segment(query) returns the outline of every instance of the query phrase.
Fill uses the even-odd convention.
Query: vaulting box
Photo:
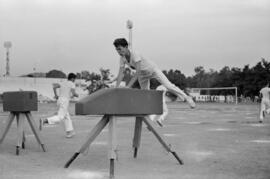
[[[36,111],[38,110],[38,106],[37,102],[38,102],[37,96],[37,92],[35,91],[13,91],[11,92],[4,92],[3,95],[3,109],[4,111],[21,112],[32,111]]]
[[[154,90],[145,90],[122,88],[111,88],[109,89],[102,89],[82,99],[76,103],[75,108],[75,113],[78,115],[93,115],[100,114],[105,115],[103,114],[118,115],[135,115],[158,114],[162,114],[163,110],[162,97],[162,92]]]

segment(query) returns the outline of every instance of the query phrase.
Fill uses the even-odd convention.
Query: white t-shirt
[[[157,68],[157,65],[153,62],[149,60],[146,60],[143,56],[136,52],[132,51],[130,51],[130,61],[128,62],[126,58],[123,56],[120,57],[120,67],[125,67],[123,66],[127,65],[132,68],[137,70],[136,68],[136,64],[137,62],[141,62],[140,65],[141,65],[140,67],[142,71],[151,71],[155,68]]]
[[[71,93],[71,89],[75,89],[76,86],[75,85],[73,82],[68,80],[68,81],[63,82],[60,84],[59,95],[60,98],[65,98],[70,99],[72,94]]]
[[[260,93],[262,94],[263,98],[264,99],[266,99],[270,100],[269,96],[270,98],[270,88],[269,87],[265,87],[261,89]]]

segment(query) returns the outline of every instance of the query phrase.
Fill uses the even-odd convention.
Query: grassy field
[[[263,124],[258,124],[259,105],[246,105],[242,104],[234,105],[210,103],[206,104],[198,104],[196,109],[192,110],[184,103],[169,103],[169,115],[162,129],[153,123],[166,142],[170,144],[184,162],[184,165],[179,165],[173,156],[167,153],[148,129],[144,125],[142,133],[142,139],[137,158],[133,158],[132,142],[134,126],[134,118],[120,117],[117,122],[118,150],[118,158],[115,168],[115,179],[216,179],[270,179],[270,116],[267,117]],[[0,148],[0,179],[6,179],[81,179],[102,179],[108,178],[109,164],[107,150],[107,144],[108,132],[107,128],[100,134],[85,154],[79,156],[68,169],[62,168],[68,159],[77,151],[85,140],[89,132],[101,117],[97,116],[74,116],[74,103],[70,107],[77,135],[71,139],[66,139],[62,125],[46,126],[41,133],[48,152],[42,152],[27,124],[25,126],[27,140],[26,149],[21,151],[19,156],[15,156],[16,134],[16,123],[13,124]],[[36,121],[41,117],[51,116],[56,110],[56,105],[52,104],[39,104],[39,112],[32,112]],[[8,113],[0,111],[0,134],[3,130]]]

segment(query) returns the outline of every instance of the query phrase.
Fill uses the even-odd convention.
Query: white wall
[[[0,94],[7,91],[16,91],[20,90],[29,91],[37,91],[39,98],[48,98],[48,100],[54,100],[54,95],[52,87],[53,82],[54,83],[59,83],[67,79],[59,78],[40,78],[20,77],[0,77]],[[80,85],[76,88],[77,93],[79,93],[81,97],[87,95],[87,91],[83,91],[80,87]],[[76,84],[82,84],[82,80],[76,80]]]

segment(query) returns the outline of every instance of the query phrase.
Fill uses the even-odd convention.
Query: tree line
[[[251,67],[249,65],[245,65],[243,68],[233,67],[224,66],[221,70],[217,71],[213,69],[205,70],[203,66],[198,66],[194,68],[195,75],[191,76],[185,76],[181,71],[176,69],[165,70],[163,72],[171,82],[182,89],[195,88],[203,88],[226,87],[237,87],[238,91],[238,96],[249,97],[253,98],[258,95],[260,89],[266,85],[270,80],[270,62],[262,58],[257,64]],[[87,81],[95,82],[99,82],[99,85],[104,85],[103,81],[110,80],[111,77],[110,70],[101,68],[100,73],[90,72],[86,70],[81,71],[76,73],[78,79],[84,79]],[[67,75],[63,72],[59,70],[52,70],[44,75],[48,78],[66,78]],[[134,74],[131,69],[127,68],[125,71],[124,81],[128,82]],[[155,89],[159,85],[159,82],[155,80],[151,80],[151,89]],[[234,91],[221,91],[212,91],[211,94],[216,93],[223,94],[234,93]],[[135,89],[139,87],[138,82],[134,84]]]
[[[218,71],[211,69],[207,71],[201,66],[195,67],[194,71],[196,75],[186,77],[181,71],[177,70],[172,70],[172,69],[168,71],[164,70],[163,72],[171,82],[182,89],[191,88],[205,88],[228,87],[237,87],[238,91],[238,96],[246,97],[250,97],[252,99],[259,95],[260,89],[267,85],[270,81],[270,62],[262,58],[257,64],[251,67],[249,65],[245,65],[243,68],[233,67],[224,66],[221,70]],[[234,94],[234,90],[229,91],[227,90],[221,90],[217,91],[212,91],[208,93],[215,94]],[[155,88],[159,83],[152,79],[151,88]]]

